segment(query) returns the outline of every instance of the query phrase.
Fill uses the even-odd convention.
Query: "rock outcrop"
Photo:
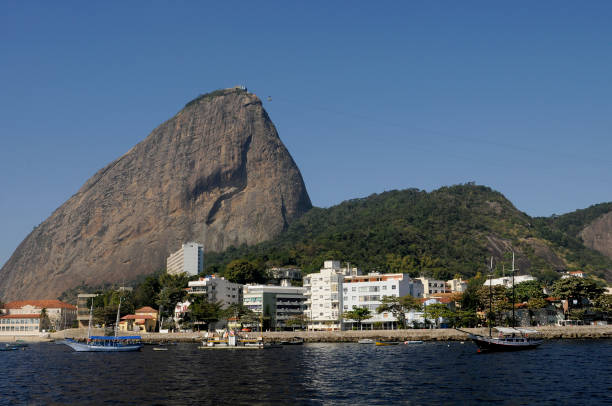
[[[84,283],[90,285],[128,281],[139,275],[151,273],[165,267],[165,258],[185,241],[201,242],[207,251],[220,251],[232,245],[259,243],[277,235],[291,222],[312,207],[298,168],[280,139],[261,102],[256,96],[241,89],[225,89],[201,96],[189,103],[176,116],[159,126],[144,140],[118,159],[99,171],[83,185],[81,189],[27,236],[0,271],[0,296],[3,300],[54,298],[67,289]]]
[[[593,221],[582,230],[579,235],[583,240],[586,246],[595,250],[612,259],[612,212],[605,213]]]

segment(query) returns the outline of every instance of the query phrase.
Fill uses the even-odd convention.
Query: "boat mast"
[[[493,265],[493,257],[491,257],[490,265],[489,282],[490,280],[489,287],[489,318],[488,316],[489,322],[489,337],[492,337],[492,323],[491,319],[493,314],[492,309],[492,287]]]
[[[87,333],[88,340],[91,336],[92,321],[93,315],[93,297],[91,300],[91,304],[89,317],[88,328],[88,335]]]
[[[115,335],[114,333],[115,339],[118,335],[118,330],[120,318],[120,312],[121,302],[122,298],[120,296],[120,300],[117,312],[117,314],[115,326]]]
[[[514,276],[515,272],[514,261],[514,250],[512,253],[512,305],[512,326],[514,329],[515,325],[515,289]]]

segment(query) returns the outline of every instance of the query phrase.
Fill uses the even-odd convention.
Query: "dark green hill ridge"
[[[313,208],[290,226],[286,231],[273,240],[252,246],[233,247],[222,253],[209,253],[206,258],[208,272],[222,269],[225,264],[234,259],[245,258],[269,265],[298,265],[308,272],[317,271],[325,259],[333,258],[351,263],[367,271],[376,270],[383,272],[406,272],[412,275],[425,274],[444,279],[458,275],[469,277],[486,270],[487,257],[494,256],[500,272],[504,263],[505,269],[510,269],[511,249],[516,252],[518,266],[522,273],[529,273],[548,280],[558,277],[557,270],[570,269],[582,269],[594,275],[611,279],[612,260],[595,251],[584,246],[579,238],[570,235],[550,223],[551,219],[533,218],[518,210],[502,194],[484,186],[467,184],[441,188],[429,193],[418,189],[396,190],[347,201],[327,209]]]

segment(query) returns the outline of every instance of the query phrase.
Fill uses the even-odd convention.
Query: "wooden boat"
[[[539,332],[535,330],[514,327],[514,319],[515,321],[514,310],[515,295],[514,288],[514,274],[516,270],[514,266],[514,253],[513,251],[512,262],[512,327],[492,327],[490,318],[489,321],[489,336],[474,334],[457,329],[468,334],[469,338],[478,346],[479,351],[512,351],[533,349],[542,344],[544,340],[538,336]],[[491,258],[489,285],[489,312],[492,313],[492,288],[491,284],[493,267],[493,259]],[[493,335],[492,330],[497,330],[498,335]]]
[[[93,313],[93,301],[90,310],[89,324],[88,331],[88,337],[86,343],[78,342],[72,339],[65,339],[64,343],[77,352],[128,352],[139,351],[143,346],[142,341],[140,336],[118,336],[118,328],[121,303],[121,299],[119,305],[117,312],[117,317],[115,327],[115,336],[91,336],[91,329]]]
[[[295,337],[289,340],[284,340],[279,343],[282,345],[303,345],[304,343],[304,339],[300,337]]]

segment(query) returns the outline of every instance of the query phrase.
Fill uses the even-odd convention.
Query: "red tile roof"
[[[154,316],[143,314],[137,315],[132,314],[121,317],[121,320],[131,320],[156,319],[156,317]]]
[[[39,314],[12,314],[10,315],[6,315],[0,316],[0,319],[11,319],[30,318],[39,318],[42,316]]]
[[[71,304],[67,303],[57,300],[24,300],[22,301],[15,301],[6,303],[4,306],[5,309],[19,309],[24,307],[28,305],[39,308],[47,308],[45,309],[58,308],[77,309],[77,307]]]
[[[135,311],[136,314],[141,313],[157,313],[157,310],[151,307],[147,306],[140,308]]]

